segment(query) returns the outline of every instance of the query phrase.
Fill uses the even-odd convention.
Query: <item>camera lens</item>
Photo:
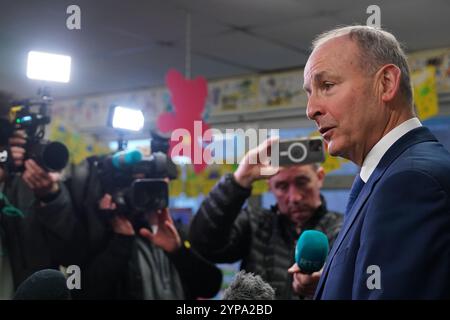
[[[68,162],[69,154],[68,150],[64,144],[57,142],[50,142],[45,148],[42,155],[42,160],[45,166],[51,171],[59,171],[65,168]]]
[[[48,171],[59,171],[65,168],[68,162],[69,156],[68,150],[65,145],[59,142],[39,142],[30,147],[29,151],[31,156],[42,166]]]
[[[168,189],[167,184],[163,181],[141,179],[143,180],[138,180],[133,183],[133,200],[135,208],[139,210],[146,211],[150,211],[155,210],[162,209],[168,206]]]
[[[299,142],[298,142],[291,144],[288,149],[288,156],[290,160],[294,163],[300,163],[306,159],[307,155],[307,151],[305,145]]]
[[[313,140],[309,141],[309,150],[314,151],[312,152],[317,152],[322,150],[322,141],[319,139],[315,140]]]

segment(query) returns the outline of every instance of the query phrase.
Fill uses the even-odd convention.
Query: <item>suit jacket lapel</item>
[[[341,245],[343,240],[350,229],[351,226],[358,215],[362,206],[372,191],[374,182],[371,178],[362,189],[350,211],[345,217],[343,226],[335,242],[329,255],[324,269],[318,285],[317,294],[319,296],[323,287],[325,281],[328,274],[331,263],[336,253]],[[368,183],[371,179],[373,182]]]
[[[343,240],[349,231],[353,223],[360,212],[362,207],[371,193],[374,187],[391,163],[409,147],[417,143],[428,141],[437,141],[436,139],[426,127],[420,127],[412,130],[403,136],[391,146],[382,158],[367,182],[362,189],[353,206],[350,211],[346,216],[343,227],[340,232],[327,259],[326,264],[319,282],[316,292],[315,299],[320,298],[323,290],[325,281],[327,277],[331,263]]]

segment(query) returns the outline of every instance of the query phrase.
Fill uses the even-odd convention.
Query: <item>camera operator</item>
[[[80,213],[84,215],[84,221],[89,234],[89,257],[82,266],[82,288],[73,294],[76,299],[131,299],[135,300],[164,299],[176,299],[211,298],[219,291],[222,280],[221,271],[213,264],[204,259],[191,249],[182,226],[175,226],[167,208],[157,211],[133,212],[132,208],[118,210],[120,206],[115,203],[111,194],[105,193],[95,163],[92,158],[76,167],[70,185]]]
[[[1,263],[9,267],[1,269],[3,279],[12,279],[12,285],[7,289],[2,290],[4,299],[11,298],[14,289],[25,279],[35,271],[46,268],[57,268],[61,265],[71,264],[77,260],[78,249],[76,240],[82,230],[74,215],[69,195],[66,189],[60,181],[61,177],[59,173],[48,173],[32,159],[25,159],[26,151],[24,147],[26,143],[26,136],[25,132],[18,130],[7,136],[3,130],[2,135],[0,150],[4,156],[9,158],[7,162],[3,162],[0,168],[0,182],[2,186],[1,192],[3,203],[0,207],[1,211],[0,216],[1,240],[2,250]],[[9,96],[4,93],[0,93],[0,115],[3,129],[7,121],[7,115],[9,108]],[[24,167],[22,174],[10,173],[10,168]],[[9,274],[3,273],[5,269]],[[1,286],[5,286],[3,280]]]
[[[259,275],[275,289],[276,299],[311,298],[311,285],[315,288],[319,279],[314,274],[303,283],[297,283],[287,271],[294,264],[294,254],[296,243],[303,230],[315,229],[326,233],[331,247],[342,225],[342,215],[327,210],[325,200],[320,193],[325,174],[323,168],[315,164],[281,167],[278,173],[270,177],[261,175],[262,168],[269,168],[257,155],[270,154],[271,144],[274,140],[267,140],[256,148],[249,151],[243,159],[235,173],[225,175],[203,201],[191,224],[190,237],[193,247],[209,260],[218,263],[229,263],[242,260],[241,269]],[[269,210],[249,207],[242,208],[250,195],[253,181],[269,177],[269,187],[278,203]],[[258,162],[253,165],[251,159],[258,158]]]

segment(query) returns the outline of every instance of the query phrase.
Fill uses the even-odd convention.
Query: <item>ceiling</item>
[[[57,97],[67,97],[163,85],[165,73],[171,68],[185,71],[186,49],[187,12],[190,12],[191,28],[191,76],[203,75],[208,79],[214,79],[252,73],[258,73],[300,67],[305,64],[312,38],[319,33],[335,26],[358,23],[365,24],[369,15],[365,12],[369,5],[376,4],[381,8],[381,20],[383,27],[393,32],[409,51],[450,46],[450,0],[392,0],[384,1],[366,0],[179,0],[27,0],[0,0],[0,89],[14,92],[19,96],[27,96],[35,94],[40,84],[26,78],[26,55],[29,50],[39,50],[72,55],[72,71],[71,82],[67,84],[51,84],[52,94]],[[76,3],[81,9],[81,30],[70,30],[66,29],[67,7]]]

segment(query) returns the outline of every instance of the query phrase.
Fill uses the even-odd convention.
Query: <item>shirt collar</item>
[[[377,166],[379,162],[383,156],[393,144],[405,134],[414,129],[422,125],[418,118],[414,117],[404,122],[390,131],[376,143],[374,147],[370,151],[365,158],[363,164],[361,168],[360,175],[361,179],[366,183]]]

